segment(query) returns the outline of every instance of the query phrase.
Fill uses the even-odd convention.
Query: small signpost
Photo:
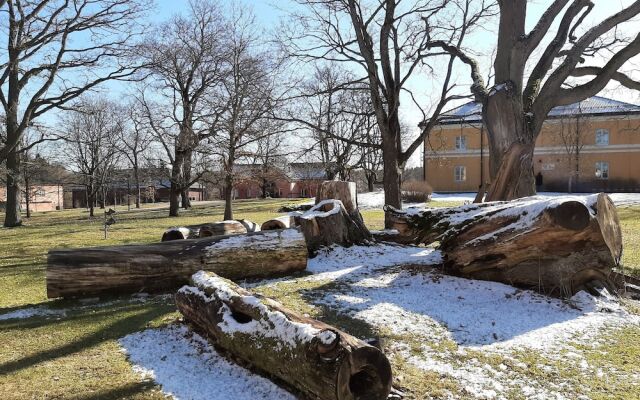
[[[116,211],[110,208],[108,208],[110,209],[103,214],[105,214],[104,227],[104,239],[108,239],[108,230],[110,226],[116,223],[116,221],[115,217]]]

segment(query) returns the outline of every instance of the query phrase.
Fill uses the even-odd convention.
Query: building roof
[[[640,106],[603,97],[598,96],[594,96],[579,102],[568,105],[555,107],[549,113],[548,118],[558,118],[579,115],[599,116],[604,115],[617,115],[640,114]],[[457,124],[465,122],[468,123],[481,122],[482,104],[477,102],[470,102],[445,112],[439,118],[441,125]]]

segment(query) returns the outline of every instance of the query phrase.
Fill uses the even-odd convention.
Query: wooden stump
[[[259,231],[259,227],[253,222],[245,220],[230,220],[225,221],[186,226],[184,227],[174,227],[170,228],[163,233],[161,242],[176,240],[193,239],[197,238],[224,235],[241,234]]]
[[[340,200],[324,200],[306,213],[301,216],[299,220],[301,230],[305,237],[310,256],[315,256],[317,252],[321,247],[336,244],[341,246],[348,247],[357,244],[367,244],[371,239],[371,235],[366,227],[358,210],[349,213]]]
[[[572,197],[550,198],[531,197],[508,202],[496,202],[468,205],[462,207],[404,212],[388,209],[388,213],[393,219],[395,228],[403,235],[412,239],[416,243],[430,243],[440,240],[440,247],[444,254],[445,268],[450,273],[476,279],[492,280],[535,289],[548,295],[570,296],[595,281],[612,290],[614,285],[610,277],[612,269],[618,265],[622,252],[622,237],[617,213],[611,199],[605,194],[589,196],[586,200]]]
[[[351,213],[358,210],[357,199],[357,191],[355,182],[337,181],[324,181],[320,186],[315,200],[316,205],[325,200],[340,200],[348,213]]]
[[[306,397],[320,400],[386,399],[391,390],[392,374],[389,362],[380,350],[348,334],[322,322],[305,317],[286,308],[276,301],[253,294],[214,274],[201,271],[193,275],[192,285],[181,288],[175,296],[178,309],[188,321],[233,357],[285,382]]]
[[[47,276],[47,293],[49,298],[81,296],[108,293],[119,293],[151,292],[178,288],[188,282],[191,275],[198,270],[209,270],[231,279],[262,278],[285,275],[306,269],[307,251],[303,235],[298,230],[288,229],[280,231],[258,232],[232,236],[220,236],[189,240],[180,240],[154,244],[51,250],[48,257]]]

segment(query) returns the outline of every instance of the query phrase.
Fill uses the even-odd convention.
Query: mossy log
[[[260,231],[260,227],[256,224],[250,221],[244,220],[231,220],[186,226],[182,227],[173,227],[166,230],[163,234],[161,240],[162,242],[176,240],[192,239],[206,237],[224,235],[241,234]]]
[[[212,273],[201,271],[193,275],[192,285],[181,288],[176,295],[176,305],[187,321],[213,341],[215,345],[223,349],[233,358],[281,380],[306,398],[325,400],[386,399],[391,390],[392,374],[390,363],[380,350],[334,327],[287,309],[278,302],[249,292],[231,282]]]
[[[135,245],[53,250],[49,252],[46,276],[48,298],[73,297],[108,293],[115,294],[143,292],[153,292],[178,288],[188,282],[192,274],[199,270],[208,270],[230,279],[263,278],[285,275],[306,269],[308,255],[304,237],[298,230],[288,229],[279,231],[258,232],[241,235],[216,236],[190,240],[180,240],[144,245]]]
[[[402,235],[417,243],[428,244],[440,240],[440,248],[444,254],[445,270],[453,274],[476,279],[492,280],[535,289],[550,295],[569,296],[595,282],[613,290],[615,286],[611,278],[612,268],[618,266],[622,252],[622,235],[615,206],[607,195],[602,193],[584,198],[570,197],[552,198],[532,197],[506,202],[494,202],[461,206],[452,208],[400,211],[387,208],[387,214],[394,223],[394,228]]]
[[[347,247],[357,244],[368,244],[372,237],[357,209],[349,213],[340,200],[324,200],[318,204],[299,218],[300,228],[305,237],[310,256],[314,256],[321,247],[330,246],[334,244]]]

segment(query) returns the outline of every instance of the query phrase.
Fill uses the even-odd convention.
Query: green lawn
[[[13,311],[39,306],[65,310],[67,315],[56,317],[38,317],[0,321],[0,399],[51,399],[55,398],[96,399],[126,398],[145,399],[165,398],[156,386],[150,381],[141,381],[119,350],[117,339],[147,327],[165,324],[178,318],[170,295],[144,302],[124,297],[90,302],[55,300],[46,300],[45,283],[46,253],[50,248],[157,242],[165,228],[172,226],[222,220],[223,210],[221,205],[197,206],[177,218],[167,218],[167,209],[145,209],[128,212],[121,210],[107,240],[103,239],[100,218],[90,221],[85,210],[69,210],[47,213],[37,213],[20,228],[10,229],[0,228],[0,315]],[[620,209],[625,242],[624,264],[627,269],[640,275],[640,207]],[[410,394],[418,398],[436,395],[443,389],[450,390],[456,383],[433,374],[421,372],[396,360],[393,366],[400,369],[405,380],[402,386],[415,388]],[[279,214],[277,208],[292,201],[274,200],[237,201],[235,205],[235,217],[248,219],[260,223]],[[623,332],[619,338],[614,338],[610,352],[621,355],[625,363],[640,355],[638,332]],[[265,293],[303,311],[315,314],[300,294],[314,288],[285,286],[271,292],[264,288]],[[315,315],[355,333],[367,331],[362,324],[336,315]],[[363,214],[368,226],[375,230],[383,227],[383,212],[378,210],[364,210]],[[629,398],[625,389],[616,389],[616,395]]]

